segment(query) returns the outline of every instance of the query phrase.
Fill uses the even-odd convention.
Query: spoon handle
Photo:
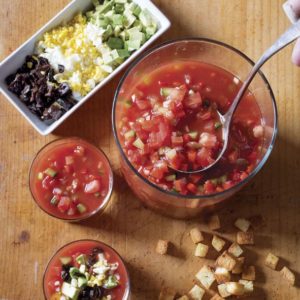
[[[275,42],[271,47],[264,52],[264,53],[256,63],[246,79],[243,83],[238,93],[228,111],[223,116],[227,126],[229,127],[231,122],[231,118],[243,96],[255,75],[266,61],[270,59],[272,56],[291,43],[295,40],[300,37],[300,20],[289,27]]]

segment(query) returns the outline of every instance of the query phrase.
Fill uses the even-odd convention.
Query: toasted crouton
[[[174,289],[167,287],[162,287],[159,297],[159,300],[174,300],[174,299],[176,295],[176,291]]]
[[[198,229],[200,228],[192,228],[190,232],[190,236],[192,240],[195,244],[202,242],[204,239],[202,232]]]
[[[245,291],[244,285],[240,283],[236,282],[229,282],[225,284],[227,292],[231,295],[239,296],[244,295]]]
[[[207,255],[209,248],[207,245],[200,243],[198,243],[196,247],[194,255],[198,257],[204,258]]]
[[[244,269],[242,274],[242,278],[243,280],[254,281],[256,276],[255,267],[253,266],[249,266],[245,268]]]
[[[240,230],[237,234],[237,243],[241,245],[253,245],[254,243],[254,235],[252,231],[245,232],[241,231]]]
[[[280,272],[283,277],[283,278],[287,280],[291,286],[294,286],[295,284],[295,275],[291,270],[286,267],[283,267],[283,268]]]
[[[219,252],[222,250],[226,243],[224,240],[219,237],[215,235],[214,234],[212,241],[212,245],[215,250]]]
[[[228,251],[229,253],[236,257],[241,257],[239,256],[243,253],[243,249],[235,242],[229,247]]]
[[[247,232],[251,224],[249,221],[243,218],[238,218],[235,222],[234,224],[237,228],[243,232]]]
[[[232,271],[236,265],[236,258],[235,258],[232,256],[226,251],[225,251],[217,258],[216,262],[216,266],[218,267],[222,267],[228,270],[228,271]]]
[[[244,285],[245,294],[246,293],[252,293],[254,290],[254,286],[252,281],[244,280],[239,280],[239,283]]]
[[[233,268],[232,273],[233,274],[241,274],[243,270],[244,260],[245,262],[245,257],[240,257],[238,258],[237,258],[235,267]]]
[[[159,254],[163,255],[167,254],[169,246],[169,241],[163,240],[158,240],[158,242],[156,248],[156,252]]]
[[[189,300],[189,297],[185,295],[182,296],[176,300]]]
[[[266,266],[274,270],[275,270],[278,264],[279,260],[279,258],[273,254],[271,253],[269,253],[266,258],[265,263]]]
[[[216,214],[215,214],[211,216],[208,221],[208,226],[210,229],[211,230],[217,230],[221,228],[220,220],[218,215]]]
[[[229,271],[226,269],[221,267],[217,267],[215,271],[215,278],[219,285],[220,284],[225,283],[230,281],[231,280],[231,276]]]
[[[199,285],[194,285],[194,287],[190,290],[188,294],[191,299],[196,300],[202,300],[203,297],[205,293],[205,290],[198,286]]]
[[[204,265],[200,270],[195,276],[206,289],[209,289],[214,282],[215,280],[215,278],[213,270],[210,266]]]
[[[222,298],[219,294],[215,294],[210,300],[224,300],[224,298]]]
[[[226,298],[231,296],[231,294],[227,291],[226,284],[221,284],[219,285],[218,286],[218,291],[221,297]]]

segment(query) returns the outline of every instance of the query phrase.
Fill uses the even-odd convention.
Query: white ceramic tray
[[[117,68],[74,106],[59,119],[50,125],[45,124],[38,116],[34,115],[20,99],[16,95],[9,91],[5,82],[5,78],[16,71],[24,62],[26,55],[33,54],[36,43],[45,32],[72,19],[74,15],[80,12],[84,12],[92,8],[92,0],[74,0],[68,5],[51,20],[8,57],[0,63],[0,90],[6,97],[39,133],[43,135],[47,135],[57,128],[62,123],[77,109],[89,99],[94,94],[100,90],[104,85],[129,64],[147,47],[167,30],[171,26],[170,22],[162,12],[149,0],[133,0],[143,8],[147,8],[157,22],[158,24],[158,30],[139,50],[135,52],[123,63]]]

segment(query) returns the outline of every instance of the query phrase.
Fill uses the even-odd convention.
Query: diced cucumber
[[[123,24],[126,28],[130,28],[133,23],[135,22],[136,18],[129,10],[125,10],[123,16],[124,16],[124,20]]]
[[[120,58],[128,58],[130,55],[130,53],[125,49],[117,49],[118,54]]]
[[[114,7],[116,13],[121,14],[123,13],[125,9],[124,4],[120,3],[116,3]]]
[[[38,180],[43,180],[44,176],[42,172],[39,172],[37,176]]]
[[[79,277],[78,280],[78,287],[80,288],[87,285],[87,279],[83,277]]]
[[[113,26],[121,25],[122,27],[123,23],[123,16],[120,14],[117,14],[113,15],[111,19],[112,19]]]
[[[106,3],[105,1],[103,5],[100,5],[96,6],[96,8],[98,12],[103,14],[109,12],[111,10],[112,10],[114,2],[112,1],[107,1]]]
[[[124,43],[122,39],[117,37],[110,37],[107,42],[107,45],[112,49],[122,49],[124,47]]]
[[[75,260],[80,264],[82,265],[86,264],[86,255],[84,254],[79,254],[81,255],[77,256]],[[83,271],[82,273],[84,273]]]
[[[115,3],[118,4],[125,4],[129,1],[127,0],[115,0]]]
[[[136,41],[128,40],[130,41],[125,41],[125,48],[129,51],[131,52],[132,51],[138,50],[141,46],[141,41],[137,40]]]
[[[61,257],[59,258],[61,262],[63,265],[67,265],[71,263],[72,259],[71,257]]]
[[[198,132],[194,131],[193,132],[189,132],[188,134],[190,137],[190,138],[194,140],[197,139],[198,135]]]
[[[102,35],[102,38],[105,42],[112,34],[113,36],[113,29],[111,25],[108,25]]]
[[[86,206],[81,203],[77,204],[77,209],[81,214],[87,211],[87,210]]]
[[[74,287],[69,283],[65,282],[63,282],[62,286],[61,291],[64,296],[68,297],[72,300],[77,300],[79,295],[80,290],[78,288]]]
[[[124,135],[125,139],[127,140],[131,138],[135,137],[135,131],[134,130],[131,130],[127,131]]]
[[[117,279],[114,275],[110,275],[106,281],[105,280],[104,286],[106,289],[110,289],[114,288],[119,285],[119,283]]]
[[[58,204],[59,200],[58,200],[57,196],[54,195],[50,201],[50,204],[54,206],[56,206]]]
[[[176,179],[176,175],[174,174],[170,175],[169,175],[165,177],[165,180],[169,182],[175,181]]]
[[[169,96],[174,89],[175,88],[161,88],[160,90],[160,94],[165,97]]]
[[[140,138],[137,138],[133,143],[134,146],[139,149],[143,150],[144,148],[144,144]]]
[[[153,22],[151,14],[146,10],[144,10],[140,12],[139,17],[140,20],[144,27],[148,27],[152,25]]]
[[[214,125],[215,129],[218,129],[222,127],[222,123],[220,122],[216,122]]]
[[[57,175],[57,171],[55,171],[55,170],[51,168],[47,168],[44,172],[46,174],[51,177],[55,177]]]

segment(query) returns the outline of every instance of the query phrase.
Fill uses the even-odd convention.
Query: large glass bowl
[[[231,188],[222,192],[208,195],[194,196],[185,196],[164,190],[149,181],[140,174],[133,166],[127,158],[122,149],[119,133],[117,128],[120,121],[120,112],[122,101],[126,100],[119,96],[119,92],[133,85],[135,80],[161,66],[162,64],[185,60],[190,60],[199,61],[220,67],[231,73],[241,80],[246,78],[254,64],[247,56],[238,50],[221,42],[202,38],[193,38],[191,39],[177,40],[164,43],[149,51],[133,63],[120,82],[114,98],[112,118],[114,136],[121,156],[121,168],[126,180],[133,191],[146,206],[156,211],[166,215],[178,218],[189,218],[194,217],[204,212],[213,210],[222,204],[248,183],[261,169],[267,160],[273,148],[277,132],[277,109],[273,93],[269,84],[262,72],[259,72],[255,77],[249,88],[255,97],[261,112],[262,117],[262,121],[265,127],[265,134],[263,142],[261,156],[259,162],[247,178]]]

